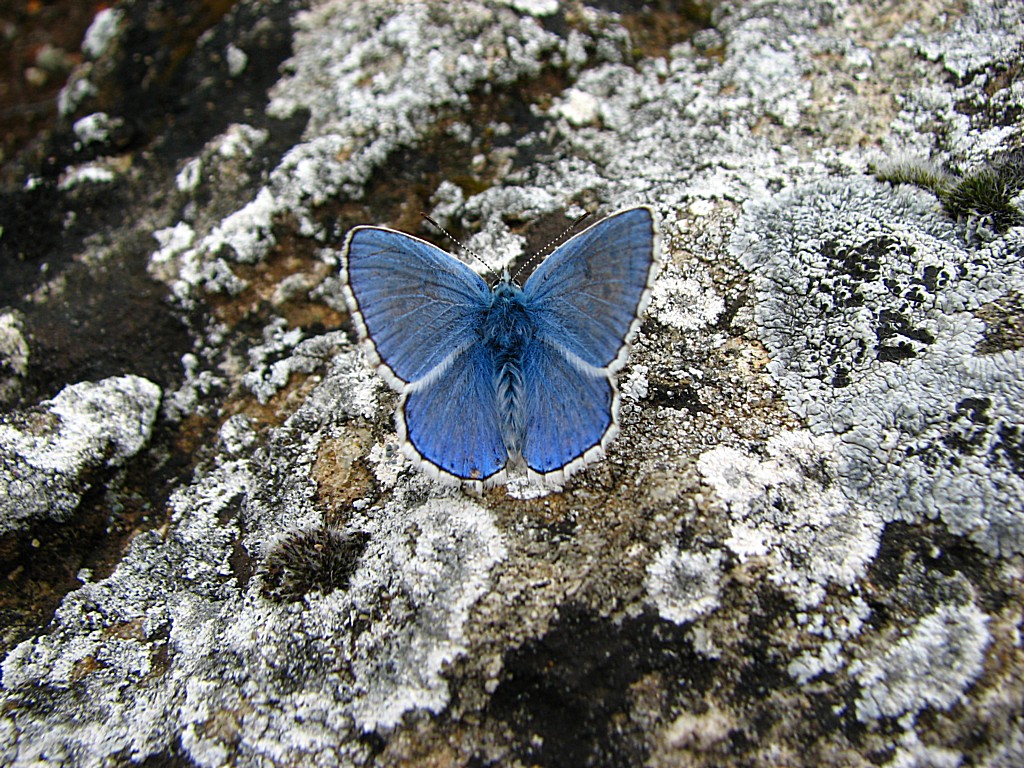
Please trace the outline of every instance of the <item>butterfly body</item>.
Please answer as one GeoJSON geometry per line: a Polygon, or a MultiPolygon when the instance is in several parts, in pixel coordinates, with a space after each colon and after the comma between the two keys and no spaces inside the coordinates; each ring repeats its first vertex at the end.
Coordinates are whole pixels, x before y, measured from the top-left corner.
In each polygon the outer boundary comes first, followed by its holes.
{"type": "Polygon", "coordinates": [[[473,484],[501,482],[510,468],[544,480],[559,481],[599,456],[617,431],[618,392],[613,374],[624,365],[629,342],[639,323],[657,264],[657,240],[652,212],[637,207],[604,219],[557,248],[521,288],[506,274],[492,287],[465,265],[429,243],[403,233],[376,227],[356,227],[347,238],[342,264],[346,295],[355,324],[383,378],[401,395],[397,417],[399,436],[406,454],[434,476],[473,484]]]}
{"type": "Polygon", "coordinates": [[[510,462],[515,465],[521,464],[526,425],[526,402],[524,368],[526,362],[528,344],[536,334],[522,289],[511,281],[507,275],[492,289],[492,302],[481,327],[482,342],[490,353],[493,364],[493,379],[496,384],[496,401],[498,421],[503,443],[510,462]]]}

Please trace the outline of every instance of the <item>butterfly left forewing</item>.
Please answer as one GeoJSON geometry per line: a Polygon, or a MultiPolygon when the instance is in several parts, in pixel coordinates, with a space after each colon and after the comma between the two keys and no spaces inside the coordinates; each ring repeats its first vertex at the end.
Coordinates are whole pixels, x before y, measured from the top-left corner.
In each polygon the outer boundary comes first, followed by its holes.
{"type": "Polygon", "coordinates": [[[487,307],[489,289],[484,281],[466,266],[432,244],[403,233],[379,227],[356,227],[348,235],[342,255],[342,278],[347,302],[361,339],[367,343],[374,363],[391,386],[399,391],[448,364],[451,354],[476,340],[481,314],[487,307]]]}

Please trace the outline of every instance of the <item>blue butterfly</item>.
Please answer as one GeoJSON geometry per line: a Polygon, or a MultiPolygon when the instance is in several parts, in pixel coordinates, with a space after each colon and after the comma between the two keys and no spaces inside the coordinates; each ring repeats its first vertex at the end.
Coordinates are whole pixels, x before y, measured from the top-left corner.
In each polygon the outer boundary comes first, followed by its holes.
{"type": "Polygon", "coordinates": [[[476,485],[505,482],[508,468],[542,483],[559,483],[586,464],[600,458],[618,430],[619,393],[614,374],[625,365],[631,340],[639,326],[659,263],[658,235],[652,209],[640,207],[620,211],[594,224],[556,248],[521,287],[505,272],[492,288],[464,263],[424,240],[386,228],[359,225],[348,233],[342,257],[342,281],[353,321],[381,377],[401,395],[395,416],[404,454],[433,477],[476,485]]]}

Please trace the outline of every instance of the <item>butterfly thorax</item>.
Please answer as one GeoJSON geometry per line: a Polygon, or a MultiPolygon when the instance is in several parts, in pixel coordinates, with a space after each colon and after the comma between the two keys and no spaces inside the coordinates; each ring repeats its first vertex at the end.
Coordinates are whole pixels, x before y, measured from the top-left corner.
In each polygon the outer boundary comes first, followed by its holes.
{"type": "Polygon", "coordinates": [[[496,384],[496,403],[501,434],[510,461],[517,463],[521,457],[526,427],[526,392],[523,363],[528,346],[534,334],[534,326],[529,316],[523,291],[508,279],[502,279],[493,287],[490,305],[485,315],[481,330],[482,337],[494,363],[494,380],[496,384]]]}

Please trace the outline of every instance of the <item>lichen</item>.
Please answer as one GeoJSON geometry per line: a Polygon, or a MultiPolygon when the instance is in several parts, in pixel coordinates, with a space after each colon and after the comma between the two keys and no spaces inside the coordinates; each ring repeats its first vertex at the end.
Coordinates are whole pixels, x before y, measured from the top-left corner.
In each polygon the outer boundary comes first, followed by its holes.
{"type": "MultiPolygon", "coordinates": [[[[157,530],[138,532],[95,581],[87,567],[50,621],[4,659],[0,762],[229,764],[840,764],[1020,764],[1019,558],[992,558],[1020,550],[1020,228],[985,222],[986,196],[967,194],[958,209],[942,205],[945,190],[1019,146],[1022,8],[1018,1],[894,4],[723,1],[695,12],[708,27],[685,39],[692,19],[663,3],[655,14],[531,0],[445,4],[324,1],[287,26],[292,2],[241,0],[177,62],[167,120],[137,121],[130,104],[119,111],[108,63],[148,59],[136,14],[106,15],[60,102],[70,121],[101,110],[140,129],[146,141],[117,146],[117,184],[55,188],[84,167],[72,144],[99,133],[54,138],[54,157],[70,166],[36,172],[21,190],[32,205],[52,188],[66,236],[33,303],[59,294],[66,264],[137,270],[137,244],[150,241],[149,275],[165,284],[193,345],[172,350],[184,370],[164,395],[162,416],[188,447],[205,426],[222,425],[175,480],[157,530]],[[359,223],[414,228],[423,209],[500,268],[585,211],[600,214],[638,203],[656,208],[667,263],[623,381],[623,434],[608,457],[561,492],[538,499],[519,489],[469,500],[433,485],[404,461],[389,417],[394,408],[350,340],[336,266],[346,227],[359,223]],[[343,589],[300,589],[281,602],[264,597],[259,558],[287,533],[331,528],[370,536],[343,589]],[[859,176],[878,155],[926,158],[922,167],[884,183],[859,176]],[[139,191],[125,212],[102,207],[107,192],[139,191]],[[265,45],[292,52],[280,71],[265,45]]],[[[20,332],[32,366],[42,359],[30,332],[20,332]]],[[[38,318],[66,304],[33,305],[38,318]]]]}
{"type": "Polygon", "coordinates": [[[913,625],[905,635],[850,670],[862,688],[856,703],[858,719],[865,722],[884,717],[899,717],[907,713],[915,714],[926,707],[947,709],[959,701],[968,687],[981,673],[985,650],[990,640],[987,624],[988,618],[975,606],[942,606],[913,625]]]}
{"type": "Polygon", "coordinates": [[[753,557],[768,558],[771,580],[790,595],[799,606],[808,607],[821,602],[829,585],[850,588],[863,576],[877,549],[882,527],[880,518],[868,508],[850,503],[839,489],[832,457],[837,441],[798,430],[770,439],[765,446],[764,459],[724,446],[707,451],[697,462],[698,470],[714,491],[724,514],[728,515],[728,537],[724,543],[741,561],[753,557]]]}
{"type": "Polygon", "coordinates": [[[30,348],[25,338],[24,317],[20,312],[10,310],[0,311],[0,405],[5,406],[15,401],[20,393],[23,381],[28,371],[30,348]]]}
{"type": "Polygon", "coordinates": [[[139,376],[121,376],[94,382],[83,382],[65,387],[58,395],[33,409],[6,414],[0,421],[0,533],[22,528],[31,521],[40,519],[67,520],[75,510],[84,492],[89,487],[91,471],[120,466],[144,447],[149,440],[160,402],[161,389],[155,384],[139,376]]]}
{"type": "MultiPolygon", "coordinates": [[[[249,577],[255,555],[280,538],[280,530],[322,526],[310,473],[294,469],[314,462],[317,437],[293,443],[290,435],[303,424],[328,424],[345,416],[336,405],[353,401],[343,390],[357,380],[342,366],[333,367],[305,405],[272,435],[267,454],[247,459],[222,459],[172,496],[168,532],[137,535],[126,557],[110,576],[69,593],[54,618],[52,631],[19,644],[3,662],[4,695],[9,702],[27,702],[43,687],[49,692],[48,715],[14,704],[4,748],[23,764],[47,756],[89,755],[90,761],[128,753],[134,761],[171,749],[177,740],[195,763],[214,766],[233,753],[245,761],[293,762],[311,750],[333,752],[342,763],[365,758],[358,732],[393,727],[411,710],[439,711],[449,700],[444,668],[466,649],[465,625],[471,608],[488,587],[490,570],[506,555],[503,539],[487,510],[461,498],[442,498],[411,506],[399,500],[349,513],[351,526],[370,538],[344,589],[307,591],[299,601],[274,602],[262,596],[263,580],[249,577]],[[145,687],[146,694],[123,697],[124,686],[145,687]],[[273,719],[264,704],[273,699],[273,719]]],[[[237,421],[231,421],[226,442],[239,432],[237,421]]]]}
{"type": "Polygon", "coordinates": [[[836,434],[839,485],[848,499],[879,511],[885,520],[920,520],[938,515],[954,533],[970,536],[985,552],[1007,554],[1024,550],[1024,475],[1020,458],[1024,394],[1024,358],[1017,350],[978,356],[986,328],[972,312],[1023,284],[1024,268],[1018,257],[1024,234],[1017,228],[979,248],[968,247],[951,221],[938,212],[936,198],[921,190],[856,177],[826,180],[787,190],[769,201],[751,205],[737,229],[730,248],[756,276],[757,304],[755,315],[772,360],[769,367],[789,403],[816,434],[836,434]]]}
{"type": "Polygon", "coordinates": [[[718,607],[720,589],[722,552],[717,550],[707,553],[680,551],[673,545],[666,545],[658,554],[648,568],[647,592],[663,617],[678,624],[691,620],[718,607]]]}

